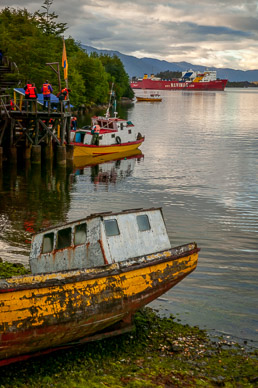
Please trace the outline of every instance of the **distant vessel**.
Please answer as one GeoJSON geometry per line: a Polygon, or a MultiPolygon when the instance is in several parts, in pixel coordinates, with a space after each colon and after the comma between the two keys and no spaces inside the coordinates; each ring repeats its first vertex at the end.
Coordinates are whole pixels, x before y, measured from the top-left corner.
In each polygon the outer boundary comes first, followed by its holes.
{"type": "Polygon", "coordinates": [[[159,93],[151,93],[150,95],[146,96],[136,96],[137,103],[138,102],[146,101],[149,102],[161,102],[162,100],[162,99],[159,93]]]}
{"type": "Polygon", "coordinates": [[[146,73],[142,79],[130,83],[132,89],[171,90],[216,90],[223,91],[226,86],[228,80],[224,79],[217,79],[217,75],[215,71],[196,72],[192,70],[189,70],[182,73],[182,77],[178,79],[166,80],[162,80],[156,77],[152,74],[150,78],[146,73]]]}

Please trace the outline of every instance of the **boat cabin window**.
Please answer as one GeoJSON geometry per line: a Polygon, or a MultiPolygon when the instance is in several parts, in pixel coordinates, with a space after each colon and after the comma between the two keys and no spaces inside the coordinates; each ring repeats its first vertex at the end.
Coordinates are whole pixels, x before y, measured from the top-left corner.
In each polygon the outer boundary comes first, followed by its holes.
{"type": "Polygon", "coordinates": [[[139,230],[140,231],[146,231],[151,229],[148,216],[146,215],[139,215],[135,218],[137,218],[137,222],[139,230]]]}
{"type": "Polygon", "coordinates": [[[57,238],[57,244],[56,249],[63,249],[71,246],[71,228],[66,228],[58,231],[57,238]]]}
{"type": "Polygon", "coordinates": [[[128,134],[131,134],[133,132],[130,130],[128,130],[128,134]]]}
{"type": "Polygon", "coordinates": [[[84,223],[82,224],[76,225],[75,228],[74,245],[77,245],[84,244],[86,241],[87,234],[86,223],[84,223]]]}
{"type": "Polygon", "coordinates": [[[103,136],[101,136],[103,135],[99,136],[99,140],[102,140],[103,136]]]}
{"type": "Polygon", "coordinates": [[[48,253],[52,252],[54,244],[54,233],[49,233],[43,236],[42,253],[48,253]]]}
{"type": "Polygon", "coordinates": [[[115,236],[120,234],[120,232],[118,226],[117,221],[116,219],[112,219],[110,220],[104,220],[105,229],[107,237],[108,236],[115,236]]]}
{"type": "Polygon", "coordinates": [[[115,138],[115,134],[113,134],[112,133],[111,138],[115,138]]]}
{"type": "Polygon", "coordinates": [[[123,130],[123,123],[120,124],[120,129],[123,130]]]}

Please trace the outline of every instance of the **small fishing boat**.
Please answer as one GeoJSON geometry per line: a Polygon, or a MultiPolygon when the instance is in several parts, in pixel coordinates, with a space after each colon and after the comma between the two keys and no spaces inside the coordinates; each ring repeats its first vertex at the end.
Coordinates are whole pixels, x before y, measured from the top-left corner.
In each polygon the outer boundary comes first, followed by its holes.
{"type": "MultiPolygon", "coordinates": [[[[95,116],[91,118],[91,126],[86,126],[71,133],[71,143],[74,147],[74,157],[87,156],[96,156],[101,155],[114,154],[136,150],[143,142],[145,138],[135,128],[134,124],[130,121],[118,118],[117,116],[117,112],[114,112],[114,116],[110,118],[110,109],[112,105],[112,98],[115,95],[113,89],[114,84],[112,84],[110,95],[109,102],[105,116],[95,116]]],[[[116,109],[116,100],[114,100],[113,105],[116,109]]]]}
{"type": "Polygon", "coordinates": [[[0,366],[52,351],[117,334],[131,330],[133,314],[143,306],[149,303],[173,287],[196,268],[199,249],[195,243],[172,248],[168,238],[161,208],[127,210],[117,213],[108,212],[90,215],[86,218],[44,230],[32,237],[30,260],[31,274],[4,279],[0,279],[0,366]]]}
{"type": "Polygon", "coordinates": [[[147,96],[136,96],[137,102],[147,101],[148,102],[161,102],[162,100],[162,98],[161,98],[159,93],[152,93],[147,96]]]}
{"type": "Polygon", "coordinates": [[[74,157],[83,156],[95,156],[107,154],[113,154],[135,150],[142,144],[145,138],[141,133],[136,130],[134,124],[130,121],[129,121],[115,117],[109,117],[109,115],[103,116],[94,116],[91,120],[91,126],[87,126],[81,129],[76,130],[72,135],[71,143],[74,147],[74,157]],[[96,138],[93,128],[98,125],[99,131],[96,138]]]}

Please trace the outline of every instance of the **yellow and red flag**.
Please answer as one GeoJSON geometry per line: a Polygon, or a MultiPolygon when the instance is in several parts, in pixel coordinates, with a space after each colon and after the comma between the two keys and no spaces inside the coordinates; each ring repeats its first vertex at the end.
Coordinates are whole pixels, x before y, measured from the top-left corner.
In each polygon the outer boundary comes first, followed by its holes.
{"type": "Polygon", "coordinates": [[[63,47],[62,62],[62,66],[64,69],[64,78],[65,80],[68,79],[68,64],[67,57],[66,53],[65,40],[63,40],[63,47]]]}

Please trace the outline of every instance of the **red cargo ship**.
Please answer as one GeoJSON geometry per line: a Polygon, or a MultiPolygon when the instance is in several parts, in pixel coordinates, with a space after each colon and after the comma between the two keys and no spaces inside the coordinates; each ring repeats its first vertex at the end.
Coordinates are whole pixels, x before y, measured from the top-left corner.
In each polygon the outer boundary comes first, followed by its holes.
{"type": "Polygon", "coordinates": [[[162,80],[151,75],[150,79],[146,73],[143,79],[139,79],[136,81],[130,83],[132,89],[170,90],[200,90],[219,91],[223,91],[225,88],[228,80],[224,79],[221,80],[216,78],[216,71],[206,71],[202,73],[191,70],[182,73],[182,78],[178,79],[166,80],[162,80]]]}

